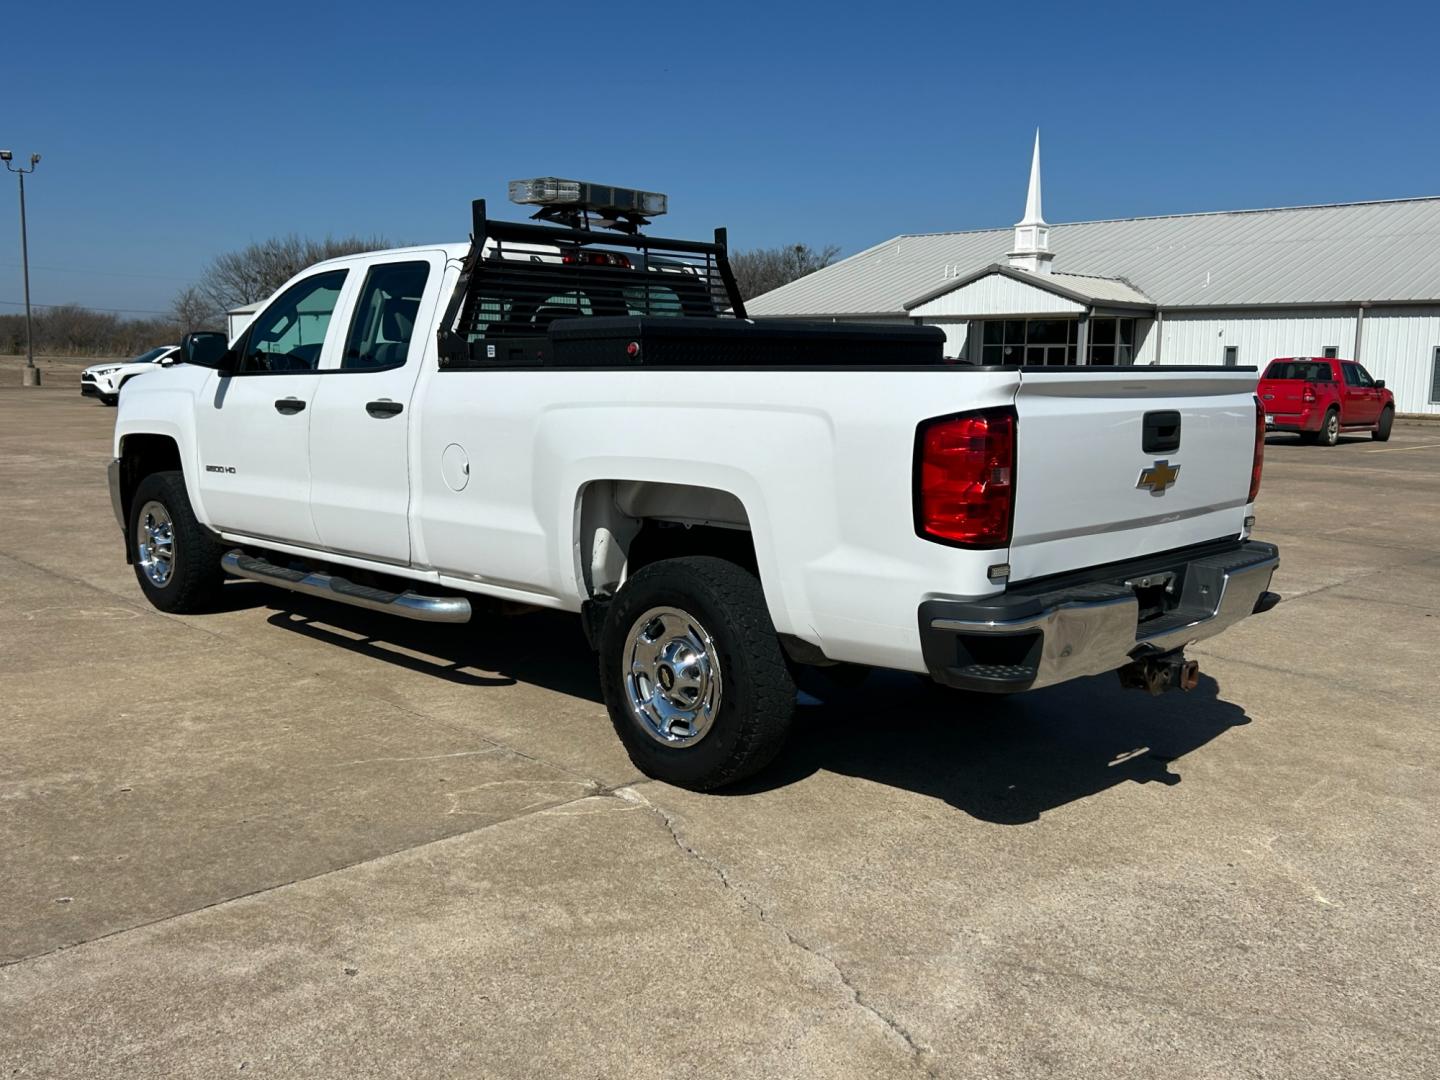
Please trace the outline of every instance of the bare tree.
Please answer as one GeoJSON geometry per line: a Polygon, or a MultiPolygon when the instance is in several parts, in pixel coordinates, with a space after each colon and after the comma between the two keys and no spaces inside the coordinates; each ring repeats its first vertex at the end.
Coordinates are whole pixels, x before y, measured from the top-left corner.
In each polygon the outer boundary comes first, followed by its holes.
{"type": "Polygon", "coordinates": [[[748,299],[773,290],[829,265],[839,254],[840,248],[833,244],[817,250],[803,243],[776,247],[755,249],[735,253],[730,259],[742,297],[748,299]]]}
{"type": "MultiPolygon", "coordinates": [[[[185,333],[199,329],[221,328],[227,309],[266,298],[285,281],[309,265],[332,257],[394,246],[382,237],[350,237],[315,240],[291,235],[253,244],[243,250],[219,255],[206,270],[200,282],[179,290],[166,314],[148,318],[123,318],[119,313],[93,310],[74,303],[39,308],[33,319],[33,338],[36,351],[45,355],[92,356],[135,356],[157,345],[176,342],[185,333]]],[[[20,353],[24,346],[24,316],[0,314],[0,353],[20,353]]]]}
{"type": "MultiPolygon", "coordinates": [[[[127,319],[114,312],[96,311],[77,304],[64,304],[36,310],[33,321],[33,339],[36,352],[44,355],[93,356],[121,356],[136,355],[158,345],[178,340],[176,323],[167,317],[139,319],[127,319]]],[[[24,333],[24,316],[4,315],[0,317],[0,353],[23,351],[24,333]]]]}
{"type": "Polygon", "coordinates": [[[215,312],[219,313],[266,298],[285,281],[306,267],[329,258],[394,246],[384,238],[355,236],[317,240],[291,234],[248,245],[245,249],[218,255],[208,266],[198,286],[215,312]]]}
{"type": "Polygon", "coordinates": [[[189,285],[179,291],[172,302],[171,313],[177,336],[182,336],[193,331],[218,328],[223,321],[223,312],[218,311],[210,297],[198,285],[189,285]]]}

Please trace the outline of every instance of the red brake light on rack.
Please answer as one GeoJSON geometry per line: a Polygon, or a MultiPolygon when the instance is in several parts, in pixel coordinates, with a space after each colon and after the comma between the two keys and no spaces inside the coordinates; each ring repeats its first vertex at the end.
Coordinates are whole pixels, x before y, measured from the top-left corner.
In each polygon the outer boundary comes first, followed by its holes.
{"type": "Polygon", "coordinates": [[[562,264],[569,265],[609,266],[626,269],[630,269],[632,264],[628,256],[621,253],[593,251],[567,251],[562,254],[562,264]]]}

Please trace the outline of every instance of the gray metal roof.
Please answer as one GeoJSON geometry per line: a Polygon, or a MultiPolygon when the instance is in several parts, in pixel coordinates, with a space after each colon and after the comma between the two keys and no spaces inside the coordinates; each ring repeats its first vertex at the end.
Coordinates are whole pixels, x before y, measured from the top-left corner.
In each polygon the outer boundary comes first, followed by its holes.
{"type": "MultiPolygon", "coordinates": [[[[1361,302],[1440,302],[1440,200],[1439,196],[1406,200],[1125,219],[1051,225],[1050,248],[1062,274],[1122,279],[1162,308],[1361,302]]],[[[992,263],[1003,263],[1013,241],[1012,228],[963,232],[901,235],[746,303],[751,315],[903,315],[906,305],[992,263]]]]}

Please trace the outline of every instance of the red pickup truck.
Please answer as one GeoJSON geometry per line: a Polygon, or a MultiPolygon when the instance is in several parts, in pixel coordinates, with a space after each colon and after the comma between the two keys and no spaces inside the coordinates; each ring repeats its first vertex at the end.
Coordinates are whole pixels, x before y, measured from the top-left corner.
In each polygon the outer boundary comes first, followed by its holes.
{"type": "Polygon", "coordinates": [[[1335,446],[1342,431],[1368,431],[1376,441],[1389,441],[1395,411],[1393,395],[1382,380],[1375,380],[1358,362],[1335,358],[1292,357],[1272,359],[1259,382],[1258,393],[1265,412],[1266,430],[1297,432],[1303,441],[1335,446]]]}

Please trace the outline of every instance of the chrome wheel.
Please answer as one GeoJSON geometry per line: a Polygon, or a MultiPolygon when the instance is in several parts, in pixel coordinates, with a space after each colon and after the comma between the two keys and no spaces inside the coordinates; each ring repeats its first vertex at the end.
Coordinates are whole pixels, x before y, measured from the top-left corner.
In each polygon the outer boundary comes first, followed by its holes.
{"type": "Polygon", "coordinates": [[[691,614],[674,607],[656,607],[645,612],[632,624],[622,653],[628,710],[652,738],[669,747],[687,747],[700,741],[708,733],[721,706],[722,678],[716,645],[707,630],[691,614]]]}
{"type": "Polygon", "coordinates": [[[168,511],[162,503],[152,500],[142,506],[136,522],[136,547],[138,564],[149,581],[156,587],[164,588],[173,576],[175,551],[174,524],[168,511]]]}
{"type": "Polygon", "coordinates": [[[1325,423],[1324,440],[1328,445],[1335,445],[1338,441],[1339,431],[1340,427],[1338,414],[1332,412],[1327,415],[1325,423]]]}

